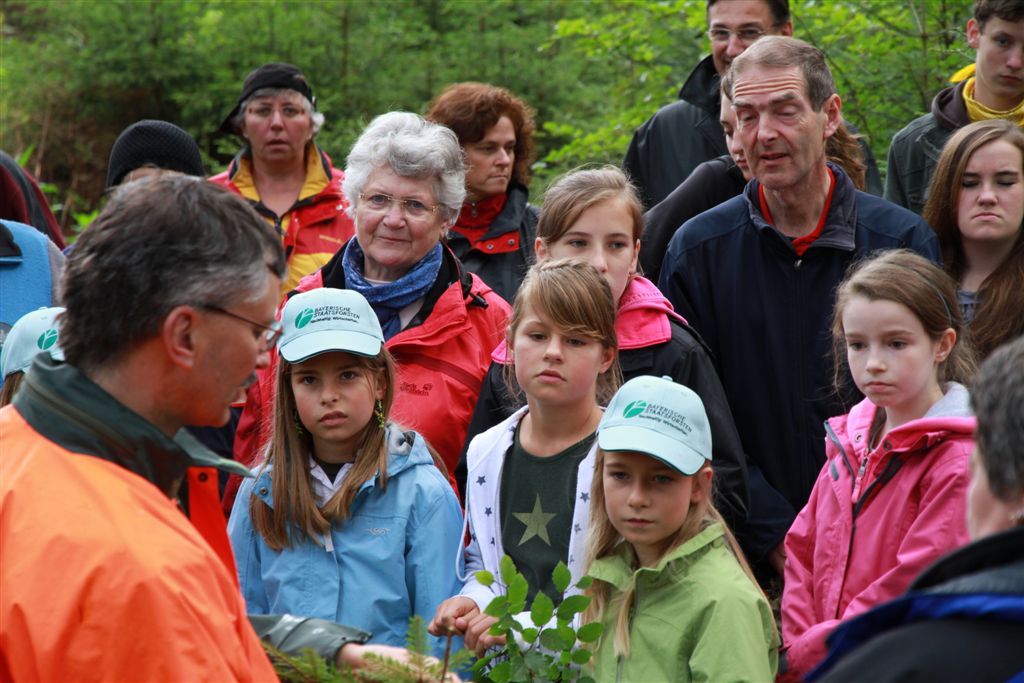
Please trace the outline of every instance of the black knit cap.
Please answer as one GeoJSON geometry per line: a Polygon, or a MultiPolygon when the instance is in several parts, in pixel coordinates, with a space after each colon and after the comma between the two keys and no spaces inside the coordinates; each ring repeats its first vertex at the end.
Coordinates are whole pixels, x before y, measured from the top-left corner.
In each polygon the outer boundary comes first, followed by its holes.
{"type": "Polygon", "coordinates": [[[175,125],[161,120],[142,120],[131,125],[122,132],[112,147],[108,164],[107,189],[117,186],[128,173],[148,164],[164,169],[178,171],[189,175],[204,176],[205,172],[197,143],[189,133],[175,125]]]}
{"type": "Polygon", "coordinates": [[[260,89],[268,88],[291,89],[301,94],[308,99],[315,110],[316,102],[311,86],[297,66],[285,63],[268,63],[256,69],[247,75],[244,81],[241,93],[234,107],[219,127],[219,131],[223,133],[240,133],[231,121],[238,114],[243,103],[260,89]]]}

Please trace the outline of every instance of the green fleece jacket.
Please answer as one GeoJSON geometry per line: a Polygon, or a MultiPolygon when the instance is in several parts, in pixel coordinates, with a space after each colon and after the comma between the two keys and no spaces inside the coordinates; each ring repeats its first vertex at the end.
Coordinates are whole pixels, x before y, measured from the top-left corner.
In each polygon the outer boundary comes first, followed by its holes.
{"type": "Polygon", "coordinates": [[[667,554],[654,568],[636,567],[632,548],[623,542],[613,555],[598,560],[590,567],[589,576],[614,586],[613,598],[604,618],[605,633],[594,656],[594,676],[598,683],[613,681],[669,681],[681,683],[712,680],[716,683],[774,681],[777,666],[779,639],[768,602],[726,546],[721,525],[715,523],[667,554]],[[615,656],[613,640],[614,626],[618,613],[615,596],[636,584],[636,597],[630,624],[630,656],[621,658],[615,656]]]}

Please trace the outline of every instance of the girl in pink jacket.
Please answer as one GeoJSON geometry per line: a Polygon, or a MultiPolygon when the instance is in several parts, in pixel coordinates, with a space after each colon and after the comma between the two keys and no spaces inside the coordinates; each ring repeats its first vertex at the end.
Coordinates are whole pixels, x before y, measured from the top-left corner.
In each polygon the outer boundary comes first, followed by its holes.
{"type": "Polygon", "coordinates": [[[937,266],[908,250],[893,250],[858,265],[838,288],[833,327],[837,380],[845,371],[840,359],[845,356],[852,379],[866,398],[849,413],[826,422],[826,460],[808,502],[787,534],[782,619],[784,664],[780,664],[780,680],[800,680],[825,656],[825,639],[840,622],[904,592],[912,579],[936,558],[967,542],[965,503],[974,426],[964,385],[975,369],[974,354],[962,337],[963,323],[952,281],[937,266]]]}

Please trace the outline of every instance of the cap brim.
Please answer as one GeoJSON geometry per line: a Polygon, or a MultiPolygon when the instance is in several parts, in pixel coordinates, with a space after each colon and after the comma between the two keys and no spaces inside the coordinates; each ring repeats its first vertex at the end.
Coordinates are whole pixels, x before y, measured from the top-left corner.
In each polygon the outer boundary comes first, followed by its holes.
{"type": "Polygon", "coordinates": [[[374,357],[379,354],[381,346],[380,340],[374,336],[354,331],[323,330],[305,334],[279,347],[279,352],[282,358],[290,363],[298,363],[323,353],[340,351],[368,357],[374,357]]]}
{"type": "Polygon", "coordinates": [[[643,453],[655,458],[685,475],[692,475],[699,471],[710,458],[677,440],[665,436],[655,431],[639,426],[622,426],[607,427],[598,432],[598,446],[605,451],[630,451],[643,453]]]}
{"type": "Polygon", "coordinates": [[[227,134],[240,134],[232,123],[232,119],[236,117],[240,110],[240,102],[238,102],[222,122],[218,130],[222,133],[227,134]]]}

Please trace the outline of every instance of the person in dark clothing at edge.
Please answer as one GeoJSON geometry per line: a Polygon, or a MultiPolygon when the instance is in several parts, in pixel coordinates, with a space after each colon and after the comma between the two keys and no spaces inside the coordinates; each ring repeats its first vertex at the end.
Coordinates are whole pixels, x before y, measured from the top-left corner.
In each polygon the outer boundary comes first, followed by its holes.
{"type": "MultiPolygon", "coordinates": [[[[736,118],[726,88],[728,78],[723,78],[721,99],[720,118],[729,154],[702,163],[666,198],[644,214],[644,232],[641,241],[640,264],[645,277],[657,283],[666,250],[673,234],[688,220],[741,193],[752,176],[738,139],[734,134],[736,118]]],[[[849,132],[844,122],[826,142],[826,157],[845,170],[857,189],[864,190],[866,173],[863,151],[858,138],[849,132]]]]}
{"type": "MultiPolygon", "coordinates": [[[[557,179],[547,191],[539,220],[535,248],[538,261],[567,257],[580,258],[594,265],[609,282],[617,305],[615,325],[622,373],[625,381],[641,375],[666,376],[698,393],[706,409],[711,427],[717,478],[716,505],[731,526],[741,524],[746,517],[748,496],[745,457],[726,399],[708,351],[699,335],[680,317],[653,284],[636,272],[639,239],[642,227],[641,208],[636,192],[620,169],[608,166],[571,172],[557,179]]],[[[475,437],[510,416],[523,402],[506,383],[510,352],[504,343],[495,350],[472,416],[455,476],[461,492],[465,491],[469,442],[475,437]]]]}
{"type": "Polygon", "coordinates": [[[971,387],[971,406],[977,417],[976,448],[972,458],[967,507],[968,529],[973,542],[942,558],[916,578],[904,596],[879,606],[839,627],[829,638],[830,654],[806,679],[823,683],[911,681],[992,683],[1021,680],[1024,669],[1024,524],[1024,426],[1024,338],[1018,338],[995,351],[982,365],[971,387]]]}
{"type": "Polygon", "coordinates": [[[528,187],[534,154],[533,134],[535,129],[532,109],[506,89],[482,83],[464,82],[450,85],[430,104],[425,119],[445,126],[455,133],[467,159],[466,198],[461,211],[446,240],[448,246],[469,272],[475,273],[507,302],[511,302],[528,268],[532,263],[538,210],[528,203],[528,187]]]}
{"type": "Polygon", "coordinates": [[[749,454],[750,508],[747,524],[736,531],[754,561],[766,560],[780,575],[784,560],[782,541],[797,512],[804,506],[824,460],[824,419],[846,411],[832,387],[828,341],[834,289],[852,262],[878,249],[909,248],[937,262],[939,255],[936,236],[919,216],[856,189],[845,171],[825,159],[825,142],[841,124],[840,101],[822,51],[798,40],[774,35],[759,41],[733,61],[729,75],[740,143],[754,178],[740,195],[688,221],[673,237],[660,274],[659,288],[708,343],[724,388],[745,450],[749,454]]]}
{"type": "MultiPolygon", "coordinates": [[[[728,153],[719,121],[719,80],[735,57],[764,35],[793,35],[788,0],[707,0],[708,33],[712,54],[699,62],[679,92],[679,100],[663,107],[635,131],[622,165],[639,190],[646,210],[658,204],[685,180],[699,164],[728,153]]],[[[869,148],[861,142],[867,166],[866,191],[881,196],[882,182],[869,148]]]]}
{"type": "Polygon", "coordinates": [[[1004,118],[1024,127],[1024,4],[1019,0],[976,0],[971,18],[967,21],[966,32],[968,45],[976,51],[975,62],[953,76],[958,83],[940,91],[933,99],[930,112],[912,121],[892,138],[888,153],[888,166],[884,198],[921,214],[927,198],[927,190],[942,149],[952,133],[970,123],[987,119],[1004,118]]]}
{"type": "Polygon", "coordinates": [[[187,470],[196,465],[245,468],[211,454],[181,428],[187,424],[221,424],[227,420],[229,403],[263,366],[281,330],[274,317],[286,264],[279,237],[243,200],[199,178],[174,173],[146,178],[121,188],[81,239],[68,262],[66,311],[59,322],[66,363],[39,353],[13,403],[0,411],[3,456],[0,465],[0,534],[6,541],[0,564],[5,589],[0,594],[0,678],[7,680],[271,680],[276,677],[256,633],[286,653],[311,648],[330,661],[358,664],[366,651],[403,658],[404,649],[363,645],[369,634],[320,620],[278,615],[247,619],[232,557],[218,556],[214,535],[227,536],[224,528],[193,527],[188,517],[197,501],[183,499],[180,486],[187,470]]]}

